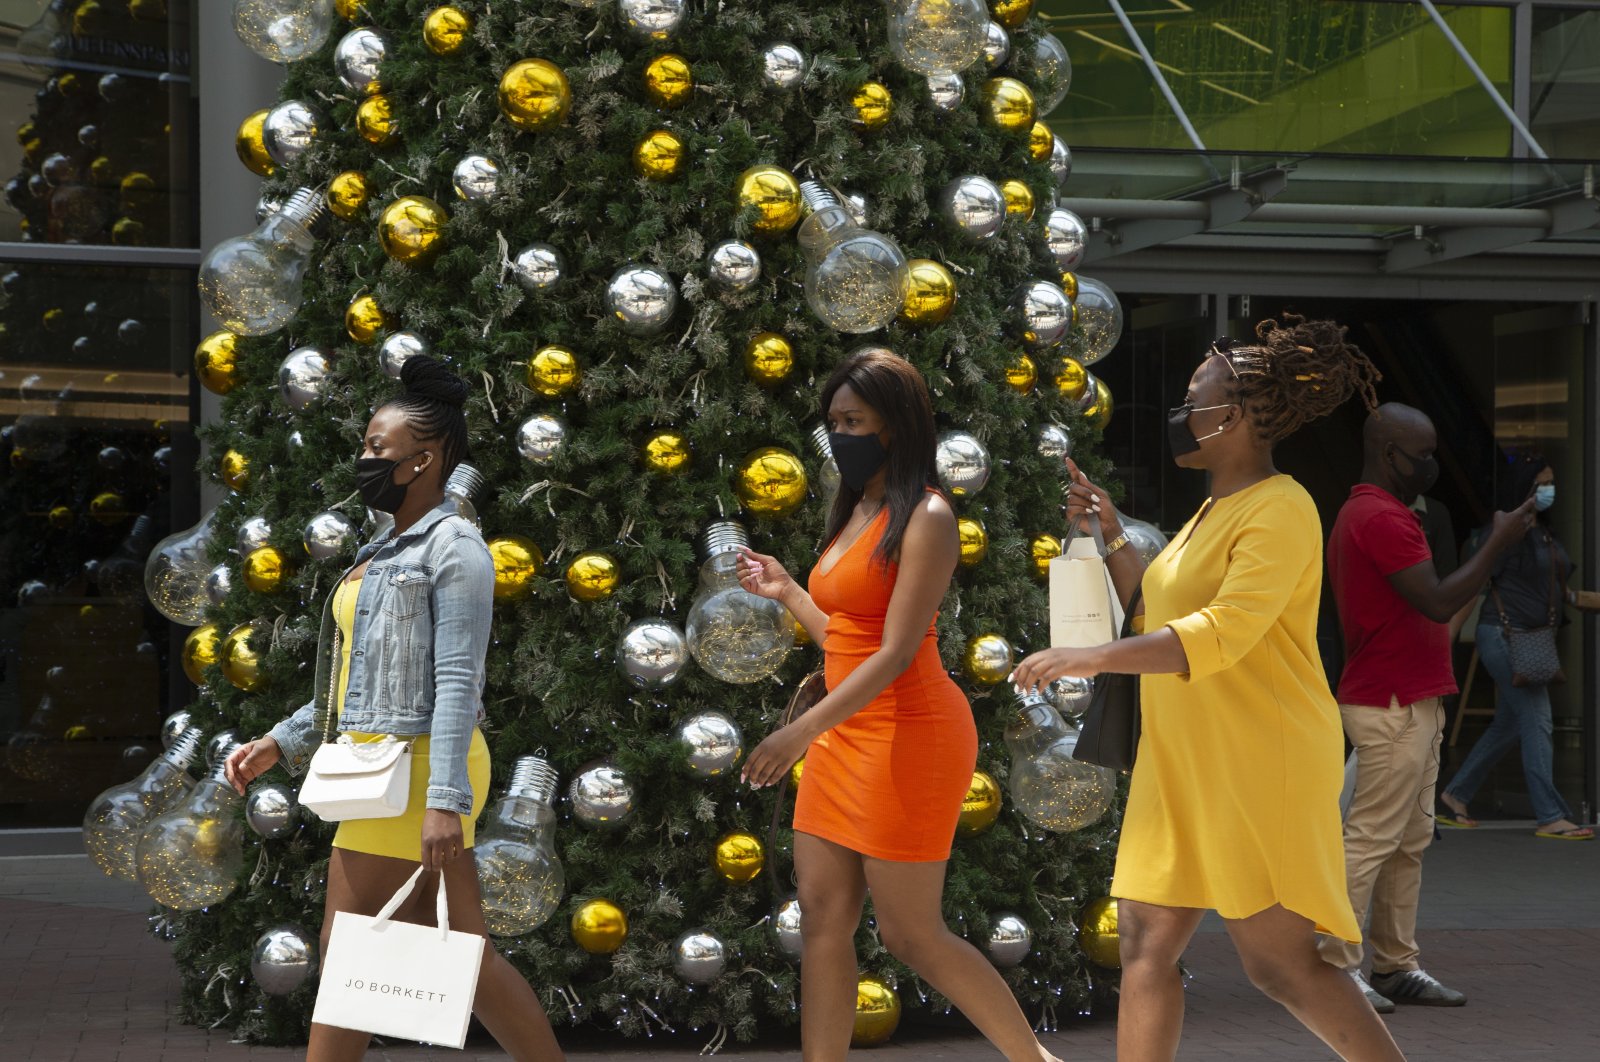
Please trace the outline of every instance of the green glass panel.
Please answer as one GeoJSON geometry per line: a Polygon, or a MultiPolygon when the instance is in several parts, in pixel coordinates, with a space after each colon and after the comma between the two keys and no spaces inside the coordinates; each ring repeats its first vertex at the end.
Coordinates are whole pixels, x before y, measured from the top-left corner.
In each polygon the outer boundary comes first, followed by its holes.
{"type": "Polygon", "coordinates": [[[1600,11],[1537,8],[1534,13],[1531,52],[1531,72],[1530,127],[1550,157],[1572,159],[1600,159],[1600,11]]]}

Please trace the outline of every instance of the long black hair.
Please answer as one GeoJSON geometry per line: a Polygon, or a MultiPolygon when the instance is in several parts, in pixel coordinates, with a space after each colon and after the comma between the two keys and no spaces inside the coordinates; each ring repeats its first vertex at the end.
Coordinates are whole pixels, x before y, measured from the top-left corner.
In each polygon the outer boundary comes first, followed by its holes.
{"type": "MultiPolygon", "coordinates": [[[[923,376],[912,364],[885,348],[869,347],[852,353],[837,367],[821,391],[820,410],[825,424],[836,392],[847,384],[863,402],[882,417],[890,434],[885,495],[889,516],[887,527],[873,555],[875,560],[885,566],[896,558],[911,516],[929,488],[939,490],[935,459],[936,436],[930,398],[923,376]]],[[[823,548],[839,536],[863,494],[841,483],[829,513],[823,548]]]]}
{"type": "Polygon", "coordinates": [[[385,403],[382,408],[393,407],[404,413],[408,424],[419,442],[436,442],[440,444],[442,483],[468,455],[469,439],[464,404],[470,392],[469,385],[440,361],[427,355],[415,355],[406,360],[401,371],[402,394],[385,403]]]}

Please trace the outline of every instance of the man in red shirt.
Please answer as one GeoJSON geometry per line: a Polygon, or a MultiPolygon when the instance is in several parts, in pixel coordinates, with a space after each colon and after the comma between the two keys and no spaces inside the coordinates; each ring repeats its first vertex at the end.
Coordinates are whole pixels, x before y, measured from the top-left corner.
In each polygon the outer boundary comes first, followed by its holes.
{"type": "Polygon", "coordinates": [[[1418,517],[1408,506],[1437,479],[1437,434],[1429,417],[1412,407],[1390,403],[1379,408],[1364,424],[1364,473],[1337,517],[1327,549],[1329,576],[1343,630],[1347,657],[1337,693],[1345,730],[1357,756],[1356,788],[1344,825],[1347,885],[1357,917],[1372,913],[1367,935],[1374,951],[1371,984],[1361,977],[1362,947],[1326,937],[1320,942],[1323,959],[1350,972],[1380,1012],[1392,1012],[1395,1002],[1458,1007],[1466,998],[1421,970],[1416,934],[1422,855],[1434,834],[1433,806],[1444,717],[1440,698],[1456,691],[1451,658],[1450,620],[1481,592],[1499,555],[1522,539],[1533,520],[1532,498],[1512,513],[1496,512],[1486,546],[1446,578],[1440,579],[1418,517]]]}

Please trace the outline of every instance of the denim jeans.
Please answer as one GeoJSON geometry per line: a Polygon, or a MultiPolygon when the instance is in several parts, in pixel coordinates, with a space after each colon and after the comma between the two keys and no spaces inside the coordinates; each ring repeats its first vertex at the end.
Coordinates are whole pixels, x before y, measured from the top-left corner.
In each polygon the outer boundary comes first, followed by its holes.
{"type": "Polygon", "coordinates": [[[1538,824],[1542,825],[1564,819],[1571,820],[1572,813],[1553,782],[1552,711],[1547,686],[1513,686],[1509,647],[1501,627],[1481,624],[1476,631],[1477,645],[1481,661],[1498,688],[1497,708],[1490,727],[1479,739],[1445,791],[1464,804],[1468,804],[1490,770],[1520,739],[1525,779],[1538,824]]]}

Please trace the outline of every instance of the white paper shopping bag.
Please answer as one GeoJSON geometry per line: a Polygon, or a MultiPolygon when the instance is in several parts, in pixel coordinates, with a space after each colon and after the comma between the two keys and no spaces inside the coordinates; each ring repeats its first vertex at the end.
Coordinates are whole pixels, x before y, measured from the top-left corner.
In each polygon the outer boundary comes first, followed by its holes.
{"type": "Polygon", "coordinates": [[[421,866],[374,918],[341,911],[336,914],[312,1018],[313,1022],[409,1040],[461,1048],[466,1039],[485,943],[481,936],[449,931],[444,880],[440,878],[437,901],[437,928],[390,920],[394,912],[413,890],[422,872],[421,866]]]}
{"type": "Polygon", "coordinates": [[[1070,535],[1068,544],[1062,555],[1052,560],[1049,567],[1049,605],[1051,624],[1051,643],[1052,647],[1079,648],[1097,646],[1113,641],[1121,627],[1122,611],[1098,544],[1098,528],[1094,527],[1094,536],[1070,535]]]}

